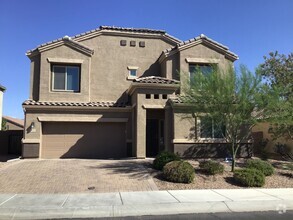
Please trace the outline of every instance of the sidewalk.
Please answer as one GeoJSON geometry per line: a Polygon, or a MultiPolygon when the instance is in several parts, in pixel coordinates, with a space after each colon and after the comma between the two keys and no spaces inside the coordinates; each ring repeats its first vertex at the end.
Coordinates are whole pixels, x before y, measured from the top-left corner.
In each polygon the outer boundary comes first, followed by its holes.
{"type": "Polygon", "coordinates": [[[281,212],[288,210],[293,210],[293,188],[273,189],[255,189],[230,189],[200,190],[182,190],[160,191],[132,192],[104,193],[70,194],[41,194],[37,195],[33,194],[0,194],[0,219],[37,219],[70,218],[112,217],[151,215],[165,215],[191,213],[239,212],[268,211],[275,210],[281,212]]]}

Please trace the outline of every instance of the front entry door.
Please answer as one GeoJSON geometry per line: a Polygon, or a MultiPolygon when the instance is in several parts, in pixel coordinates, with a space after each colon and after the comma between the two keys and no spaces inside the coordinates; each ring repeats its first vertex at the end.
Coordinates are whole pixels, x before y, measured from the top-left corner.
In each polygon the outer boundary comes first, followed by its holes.
{"type": "Polygon", "coordinates": [[[153,157],[157,155],[159,150],[159,120],[157,119],[147,119],[147,123],[146,140],[146,156],[149,157],[153,157]]]}
{"type": "Polygon", "coordinates": [[[146,156],[149,157],[153,157],[157,155],[159,151],[160,143],[160,132],[159,125],[160,127],[159,121],[160,123],[159,119],[147,119],[146,134],[146,156]]]}

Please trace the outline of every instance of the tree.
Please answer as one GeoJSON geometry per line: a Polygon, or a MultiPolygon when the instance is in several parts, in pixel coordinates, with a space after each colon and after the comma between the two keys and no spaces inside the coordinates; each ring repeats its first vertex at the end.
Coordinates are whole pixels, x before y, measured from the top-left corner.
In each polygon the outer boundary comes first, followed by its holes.
{"type": "Polygon", "coordinates": [[[260,64],[257,69],[257,73],[263,76],[264,79],[271,88],[278,91],[279,95],[279,98],[272,101],[270,106],[271,107],[267,108],[266,114],[272,126],[271,125],[270,131],[275,139],[282,137],[293,140],[293,53],[291,53],[287,56],[283,54],[279,54],[277,51],[269,53],[269,57],[264,56],[264,63],[260,64]]]}
{"type": "Polygon", "coordinates": [[[262,113],[268,104],[266,100],[267,92],[269,91],[267,86],[262,83],[261,76],[252,74],[245,66],[240,66],[240,75],[231,67],[228,71],[223,72],[214,66],[209,74],[204,74],[200,71],[197,72],[192,79],[183,79],[182,94],[187,97],[189,97],[186,102],[189,109],[196,117],[200,117],[204,116],[210,118],[213,123],[214,128],[221,132],[221,136],[225,139],[227,146],[231,146],[232,160],[232,167],[231,171],[234,172],[236,156],[239,148],[246,140],[250,139],[251,133],[250,134],[251,129],[258,121],[262,117],[262,113]],[[225,126],[225,129],[219,129],[224,126],[225,126]]]}
{"type": "Polygon", "coordinates": [[[6,119],[2,118],[1,130],[5,131],[7,129],[6,125],[7,123],[6,119]]]}

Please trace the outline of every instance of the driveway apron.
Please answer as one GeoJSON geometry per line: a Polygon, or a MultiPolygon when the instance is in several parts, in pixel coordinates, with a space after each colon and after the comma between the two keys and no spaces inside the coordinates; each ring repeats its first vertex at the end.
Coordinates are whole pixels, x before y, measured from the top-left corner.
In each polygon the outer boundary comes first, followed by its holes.
{"type": "Polygon", "coordinates": [[[8,163],[0,168],[0,193],[15,194],[28,193],[32,194],[47,193],[80,193],[103,192],[115,192],[138,191],[147,191],[158,190],[150,174],[151,169],[147,168],[151,165],[151,160],[138,160],[134,159],[124,160],[96,160],[74,159],[37,160],[26,159],[19,161],[8,163]]]}

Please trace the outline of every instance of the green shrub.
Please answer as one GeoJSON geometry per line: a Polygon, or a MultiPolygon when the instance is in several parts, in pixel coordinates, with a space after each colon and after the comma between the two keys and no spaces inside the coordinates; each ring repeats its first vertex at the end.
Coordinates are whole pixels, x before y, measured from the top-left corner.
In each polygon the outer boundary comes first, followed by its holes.
{"type": "Polygon", "coordinates": [[[176,161],[180,160],[180,157],[177,155],[171,152],[163,151],[158,154],[153,162],[153,167],[158,170],[162,170],[165,165],[166,164],[172,161],[176,161]]]}
{"type": "Polygon", "coordinates": [[[260,187],[264,185],[265,183],[265,176],[261,171],[254,169],[250,169],[246,168],[241,170],[236,170],[234,173],[234,177],[235,181],[243,185],[243,186],[254,187],[260,187]]]}
{"type": "Polygon", "coordinates": [[[221,164],[221,163],[214,161],[209,160],[207,161],[202,161],[199,163],[199,167],[205,172],[208,174],[212,175],[219,174],[223,174],[224,170],[224,165],[221,164]]]}
{"type": "Polygon", "coordinates": [[[269,176],[273,174],[274,173],[274,169],[272,165],[269,163],[265,161],[263,161],[259,159],[249,159],[246,164],[246,167],[250,169],[255,169],[261,171],[265,176],[269,176]]]}
{"type": "Polygon", "coordinates": [[[186,161],[173,161],[166,164],[163,169],[163,175],[165,179],[172,182],[181,183],[190,183],[193,181],[195,174],[193,166],[188,162],[186,161]]]}

